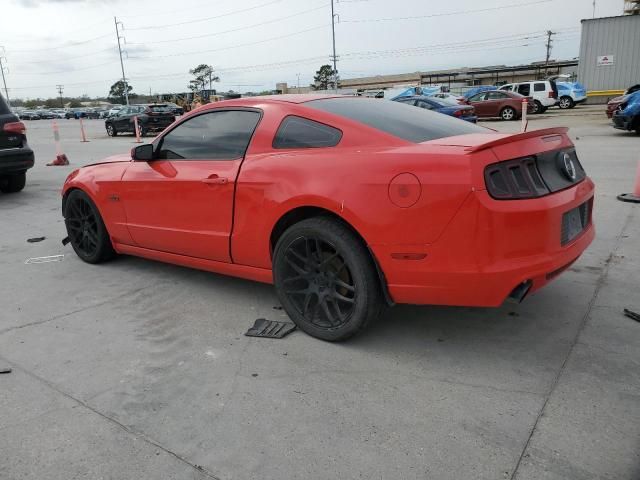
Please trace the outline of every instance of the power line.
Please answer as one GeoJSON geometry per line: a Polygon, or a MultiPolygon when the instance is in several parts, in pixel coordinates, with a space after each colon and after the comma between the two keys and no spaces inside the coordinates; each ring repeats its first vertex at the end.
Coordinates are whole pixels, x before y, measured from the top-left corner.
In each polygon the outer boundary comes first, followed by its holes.
{"type": "Polygon", "coordinates": [[[233,49],[247,46],[251,46],[265,43],[271,41],[294,36],[320,29],[326,28],[326,25],[321,25],[315,27],[287,34],[269,38],[254,42],[250,42],[242,44],[238,44],[226,47],[205,50],[184,52],[173,54],[149,56],[130,56],[129,59],[146,59],[167,58],[180,56],[181,57],[198,54],[215,52],[233,49]]]}
{"type": "Polygon", "coordinates": [[[93,42],[93,41],[111,36],[113,34],[106,34],[100,36],[80,41],[63,44],[58,45],[53,47],[44,48],[11,50],[12,52],[17,53],[40,52],[45,51],[58,50],[61,48],[69,48],[79,46],[83,46],[87,43],[93,42]]]}
{"type": "Polygon", "coordinates": [[[254,28],[282,21],[325,8],[328,4],[324,3],[323,5],[282,17],[254,24],[223,31],[219,31],[212,33],[194,36],[164,40],[147,42],[127,42],[128,45],[148,45],[153,44],[174,43],[179,41],[183,41],[211,37],[254,28]]]}
{"type": "Polygon", "coordinates": [[[221,18],[261,8],[281,2],[283,0],[271,0],[271,1],[255,6],[241,9],[214,16],[196,19],[192,20],[169,24],[138,27],[128,28],[128,30],[142,30],[164,28],[184,25],[203,22],[214,19],[221,18]]]}
{"type": "Polygon", "coordinates": [[[341,21],[344,23],[357,23],[380,22],[406,20],[413,20],[429,18],[448,16],[494,11],[509,8],[515,8],[540,4],[553,2],[555,0],[535,0],[537,1],[515,4],[511,4],[498,7],[493,7],[471,10],[464,10],[452,12],[440,13],[424,15],[415,15],[404,17],[394,17],[374,19],[350,20],[341,21]]]}
{"type": "Polygon", "coordinates": [[[39,72],[41,71],[30,73],[13,73],[10,75],[25,76],[32,76],[37,75],[37,76],[57,74],[63,73],[67,73],[80,71],[84,71],[104,66],[113,64],[117,62],[117,60],[113,60],[111,61],[86,67],[78,68],[71,68],[63,70],[57,71],[39,72]]]}

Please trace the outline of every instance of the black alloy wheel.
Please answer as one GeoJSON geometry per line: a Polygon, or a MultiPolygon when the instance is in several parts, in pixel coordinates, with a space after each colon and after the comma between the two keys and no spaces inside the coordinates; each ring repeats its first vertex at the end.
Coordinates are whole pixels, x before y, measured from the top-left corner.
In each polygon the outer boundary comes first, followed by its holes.
{"type": "Polygon", "coordinates": [[[70,242],[77,255],[87,263],[98,263],[109,258],[115,254],[110,239],[99,212],[89,197],[83,192],[79,190],[73,190],[69,195],[66,201],[64,213],[66,227],[70,242]]]}
{"type": "Polygon", "coordinates": [[[303,221],[290,227],[279,240],[274,257],[274,280],[282,305],[293,321],[304,331],[315,337],[331,341],[345,340],[363,329],[380,314],[380,287],[375,267],[367,250],[360,241],[346,226],[329,218],[318,217],[303,221]]]}

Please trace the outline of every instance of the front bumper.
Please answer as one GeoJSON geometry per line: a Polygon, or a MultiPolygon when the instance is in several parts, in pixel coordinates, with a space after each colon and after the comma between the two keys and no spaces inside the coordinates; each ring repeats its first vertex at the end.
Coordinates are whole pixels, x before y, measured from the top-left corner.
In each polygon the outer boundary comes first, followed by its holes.
{"type": "Polygon", "coordinates": [[[562,218],[565,213],[588,201],[591,208],[594,191],[594,184],[588,178],[574,187],[538,199],[500,201],[492,199],[486,191],[477,191],[470,194],[441,237],[431,245],[371,245],[386,278],[390,295],[395,303],[491,307],[501,305],[515,288],[524,283],[530,283],[528,294],[540,289],[572,264],[591,243],[596,233],[591,220],[580,234],[565,246],[561,246],[562,218]],[[398,259],[398,252],[412,253],[412,257],[398,259]],[[422,254],[424,258],[416,260],[422,254]]]}
{"type": "Polygon", "coordinates": [[[29,147],[18,148],[4,149],[0,150],[0,174],[4,174],[17,173],[32,168],[34,165],[34,153],[29,147]]]}
{"type": "Polygon", "coordinates": [[[634,116],[628,116],[620,114],[615,114],[612,116],[613,124],[614,128],[629,131],[633,129],[634,120],[634,116]]]}

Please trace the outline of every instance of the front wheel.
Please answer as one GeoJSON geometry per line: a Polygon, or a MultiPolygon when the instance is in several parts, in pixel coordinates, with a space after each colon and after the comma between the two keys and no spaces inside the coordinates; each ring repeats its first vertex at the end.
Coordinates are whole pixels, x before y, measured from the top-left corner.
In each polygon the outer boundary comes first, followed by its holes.
{"type": "Polygon", "coordinates": [[[504,107],[500,113],[500,116],[502,120],[506,120],[507,121],[516,119],[516,110],[511,107],[504,107]]]}
{"type": "Polygon", "coordinates": [[[113,137],[117,136],[117,132],[118,133],[114,125],[110,123],[109,123],[106,125],[106,129],[108,136],[113,137]]]}
{"type": "Polygon", "coordinates": [[[558,103],[559,108],[562,109],[569,109],[574,107],[575,106],[574,102],[572,98],[568,96],[564,96],[562,97],[561,97],[558,103]]]}
{"type": "Polygon", "coordinates": [[[71,245],[78,256],[85,262],[95,264],[107,260],[115,255],[110,238],[99,211],[87,194],[80,190],[73,190],[68,196],[65,203],[64,213],[65,224],[71,245]]]}
{"type": "Polygon", "coordinates": [[[26,183],[26,172],[20,172],[20,173],[8,175],[4,177],[0,177],[0,191],[4,193],[15,193],[21,191],[24,187],[26,183]]]}
{"type": "Polygon", "coordinates": [[[300,329],[317,338],[329,341],[342,341],[358,333],[379,316],[382,308],[380,285],[374,263],[368,251],[361,241],[348,227],[337,221],[326,217],[315,217],[295,224],[285,231],[277,243],[274,254],[273,270],[275,287],[279,298],[287,314],[300,329]]]}

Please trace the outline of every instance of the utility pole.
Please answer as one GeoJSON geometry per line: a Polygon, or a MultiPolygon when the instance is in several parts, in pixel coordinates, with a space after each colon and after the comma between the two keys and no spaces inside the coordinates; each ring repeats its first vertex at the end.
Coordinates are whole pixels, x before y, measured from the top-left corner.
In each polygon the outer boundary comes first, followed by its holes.
{"type": "Polygon", "coordinates": [[[57,84],[56,87],[58,91],[60,99],[60,104],[62,109],[64,107],[63,100],[63,93],[64,85],[57,84]]]}
{"type": "Polygon", "coordinates": [[[593,7],[592,18],[595,18],[596,2],[596,0],[593,0],[593,7]]]}
{"type": "Polygon", "coordinates": [[[298,89],[297,93],[300,93],[300,73],[295,74],[297,75],[297,91],[298,89]]]}
{"type": "Polygon", "coordinates": [[[124,85],[124,91],[126,103],[127,107],[129,105],[128,90],[128,85],[126,79],[122,54],[121,44],[120,41],[122,37],[119,34],[119,23],[122,27],[122,24],[118,22],[114,15],[114,22],[116,31],[119,53],[122,72],[122,78],[124,85]]]}
{"type": "Polygon", "coordinates": [[[337,94],[338,85],[338,81],[337,60],[336,51],[335,28],[335,20],[337,15],[334,12],[334,0],[331,0],[331,5],[332,27],[332,33],[333,55],[332,55],[334,74],[334,90],[337,94]]]}
{"type": "MultiPolygon", "coordinates": [[[[1,73],[4,86],[6,100],[8,105],[10,106],[10,101],[6,81],[4,69],[3,60],[7,61],[6,60],[6,58],[1,55],[0,56],[0,71],[1,73]]],[[[4,47],[0,47],[0,50],[4,51],[4,47]]]]}
{"type": "Polygon", "coordinates": [[[545,70],[545,74],[547,73],[548,63],[549,65],[550,56],[552,48],[552,36],[556,34],[557,33],[550,31],[552,30],[548,30],[547,33],[546,51],[545,70]]]}

